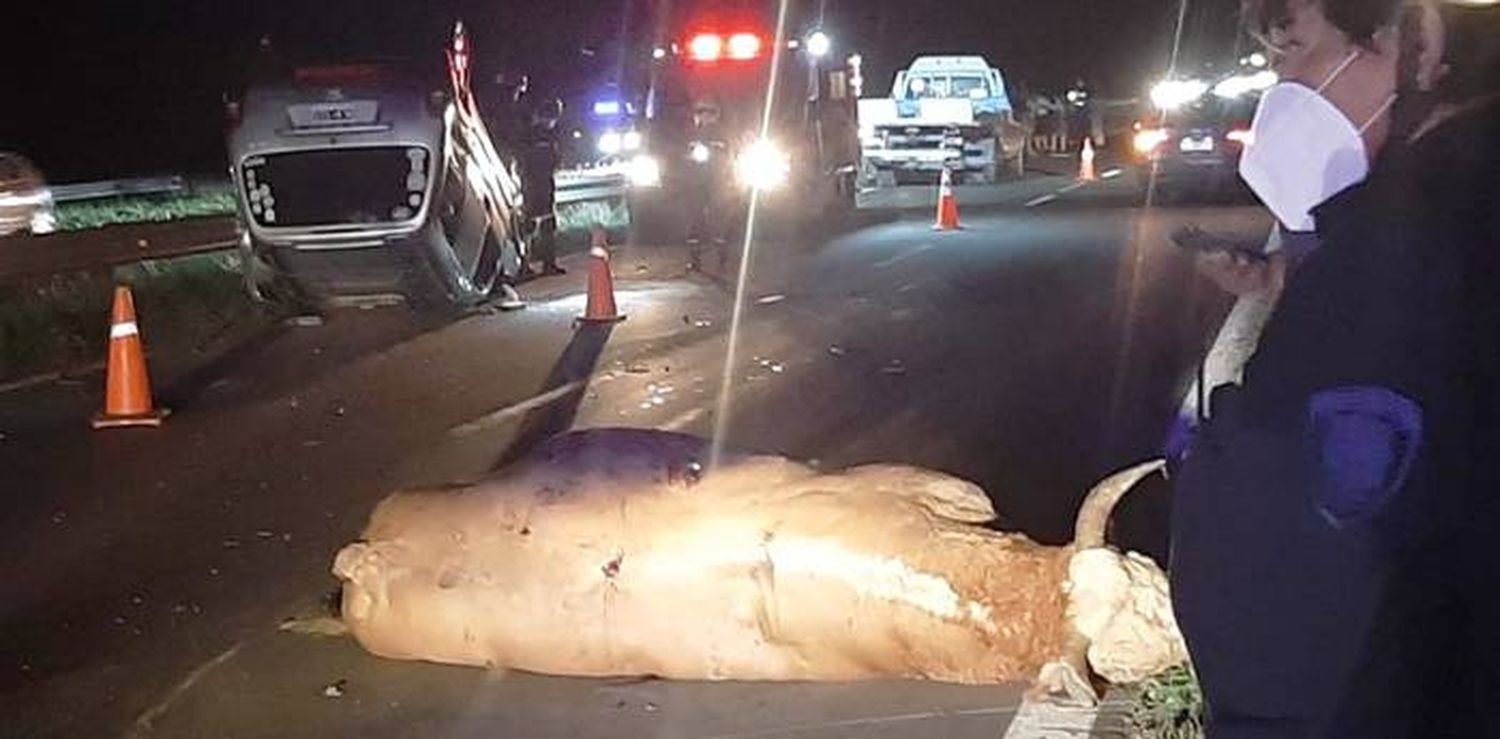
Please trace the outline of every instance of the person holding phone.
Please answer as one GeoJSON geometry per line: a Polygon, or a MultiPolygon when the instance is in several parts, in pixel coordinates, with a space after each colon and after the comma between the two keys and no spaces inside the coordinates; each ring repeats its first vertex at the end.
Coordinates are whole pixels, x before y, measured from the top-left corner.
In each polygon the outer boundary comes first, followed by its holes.
{"type": "Polygon", "coordinates": [[[1174,604],[1204,690],[1211,739],[1262,737],[1495,737],[1500,730],[1489,696],[1500,693],[1499,570],[1488,545],[1500,536],[1500,298],[1489,283],[1500,270],[1494,234],[1500,233],[1500,106],[1493,97],[1440,105],[1495,86],[1492,70],[1450,54],[1461,17],[1428,0],[1248,0],[1245,14],[1274,57],[1281,80],[1261,100],[1241,173],[1295,242],[1267,261],[1221,258],[1226,285],[1281,291],[1241,381],[1213,389],[1213,413],[1192,441],[1175,476],[1170,570],[1174,604]]]}

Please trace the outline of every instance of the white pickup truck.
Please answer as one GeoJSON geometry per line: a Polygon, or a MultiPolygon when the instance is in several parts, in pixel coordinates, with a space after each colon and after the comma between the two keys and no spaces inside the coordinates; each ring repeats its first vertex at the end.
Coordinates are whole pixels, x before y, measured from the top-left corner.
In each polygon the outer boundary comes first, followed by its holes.
{"type": "Polygon", "coordinates": [[[859,118],[863,159],[862,174],[866,184],[891,185],[908,175],[930,179],[946,168],[970,182],[991,183],[997,179],[1001,163],[1018,154],[1020,148],[1008,145],[1007,129],[1015,127],[1013,111],[1001,72],[979,56],[926,56],[915,59],[907,70],[897,73],[889,98],[859,100],[859,118]]]}

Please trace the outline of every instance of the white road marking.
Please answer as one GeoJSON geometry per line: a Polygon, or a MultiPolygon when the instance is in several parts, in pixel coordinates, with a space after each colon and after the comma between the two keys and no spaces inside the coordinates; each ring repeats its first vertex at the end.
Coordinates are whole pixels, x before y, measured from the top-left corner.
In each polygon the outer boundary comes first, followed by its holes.
{"type": "Polygon", "coordinates": [[[705,408],[696,408],[687,411],[672,419],[665,423],[660,425],[660,429],[666,431],[679,432],[701,419],[708,413],[705,408]]]}
{"type": "Polygon", "coordinates": [[[164,715],[178,699],[214,669],[233,658],[243,648],[243,642],[234,646],[195,669],[161,701],[141,715],[134,723],[134,735],[140,735],[144,732],[148,733],[152,730],[154,722],[164,715]]]}
{"type": "Polygon", "coordinates": [[[1092,735],[1099,713],[1097,708],[1062,707],[1048,703],[1033,702],[1027,698],[1023,703],[1002,739],[1087,739],[1092,735]]]}
{"type": "Polygon", "coordinates": [[[1013,709],[996,707],[964,710],[914,713],[850,719],[804,724],[752,732],[714,735],[706,739],[755,739],[763,737],[794,735],[804,735],[814,731],[829,729],[866,727],[890,724],[938,720],[956,717],[970,717],[1001,716],[1013,713],[1013,709]]]}
{"type": "Polygon", "coordinates": [[[895,265],[912,258],[918,256],[935,248],[934,244],[923,244],[915,249],[902,253],[876,263],[871,266],[875,269],[884,269],[895,265]]]}
{"type": "Polygon", "coordinates": [[[1110,179],[1121,176],[1123,174],[1123,170],[1119,168],[1113,168],[1103,172],[1100,177],[1103,179],[1110,179]]]}
{"type": "Polygon", "coordinates": [[[1058,194],[1066,194],[1080,189],[1086,186],[1089,183],[1083,182],[1076,182],[1057,190],[1058,194]]]}
{"type": "Polygon", "coordinates": [[[1033,199],[1025,203],[1024,207],[1030,208],[1046,204],[1058,200],[1058,195],[1054,194],[1048,194],[1033,199]]]}
{"type": "Polygon", "coordinates": [[[575,381],[518,403],[495,411],[451,429],[447,432],[450,437],[463,438],[497,427],[514,418],[535,409],[547,406],[586,386],[586,381],[575,381]]]}

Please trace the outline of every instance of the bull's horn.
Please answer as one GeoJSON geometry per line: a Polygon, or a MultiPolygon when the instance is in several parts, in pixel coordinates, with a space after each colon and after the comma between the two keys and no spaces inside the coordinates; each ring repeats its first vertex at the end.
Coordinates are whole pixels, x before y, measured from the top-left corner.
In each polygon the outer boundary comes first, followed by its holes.
{"type": "Polygon", "coordinates": [[[1078,551],[1105,546],[1107,526],[1115,508],[1125,495],[1141,481],[1152,474],[1165,470],[1165,460],[1158,459],[1141,464],[1110,476],[1095,486],[1086,497],[1076,518],[1074,546],[1078,551]]]}

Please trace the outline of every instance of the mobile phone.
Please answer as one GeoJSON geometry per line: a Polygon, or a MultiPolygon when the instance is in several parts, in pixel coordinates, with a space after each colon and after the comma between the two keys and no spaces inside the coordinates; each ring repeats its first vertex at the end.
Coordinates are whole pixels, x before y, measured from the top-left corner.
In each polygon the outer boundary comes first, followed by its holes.
{"type": "Polygon", "coordinates": [[[1210,233],[1196,226],[1187,226],[1178,229],[1171,234],[1171,240],[1180,248],[1190,251],[1202,253],[1226,253],[1238,259],[1254,262],[1266,262],[1270,257],[1264,250],[1264,244],[1233,239],[1225,236],[1210,233]]]}

